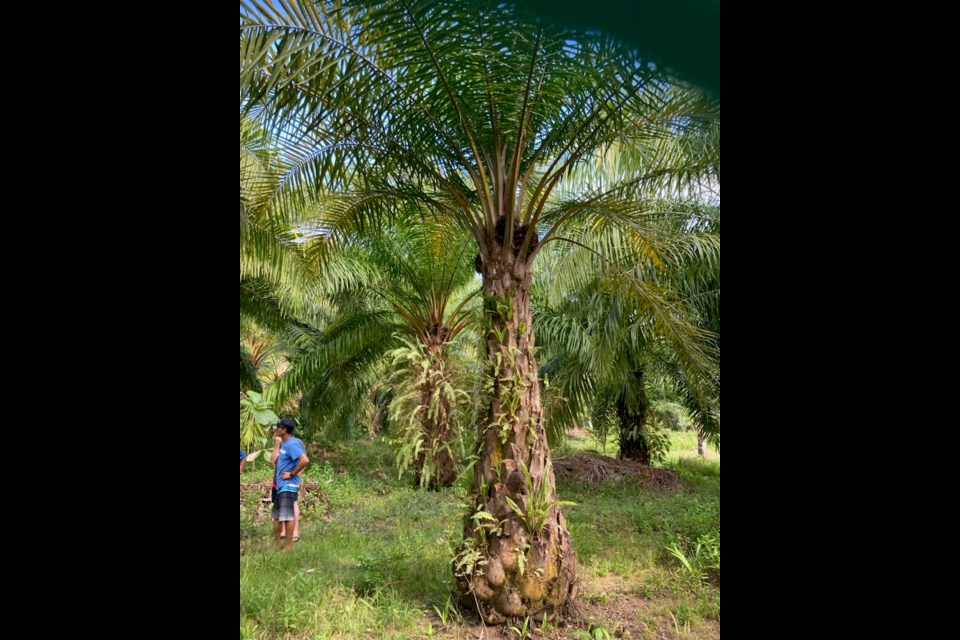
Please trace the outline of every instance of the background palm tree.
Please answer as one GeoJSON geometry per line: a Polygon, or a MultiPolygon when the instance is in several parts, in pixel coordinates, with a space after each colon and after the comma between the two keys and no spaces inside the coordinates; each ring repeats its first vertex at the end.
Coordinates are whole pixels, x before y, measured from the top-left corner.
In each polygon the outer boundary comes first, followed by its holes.
{"type": "Polygon", "coordinates": [[[551,428],[559,438],[564,430],[591,418],[603,435],[611,417],[617,422],[620,457],[648,463],[665,455],[667,441],[649,420],[648,383],[668,378],[679,399],[689,408],[699,431],[719,443],[719,423],[710,418],[719,406],[719,334],[710,330],[719,331],[719,236],[710,225],[699,224],[700,218],[710,218],[711,207],[700,204],[687,209],[687,219],[678,224],[676,216],[664,216],[660,221],[669,239],[654,248],[614,227],[581,235],[581,246],[554,247],[541,258],[534,287],[537,332],[548,356],[541,373],[551,381],[551,428]],[[668,328],[658,318],[668,316],[673,325],[668,328]],[[690,342],[700,343],[691,351],[690,342]]]}
{"type": "Polygon", "coordinates": [[[299,186],[289,187],[290,172],[296,172],[296,161],[290,157],[279,138],[271,136],[256,120],[256,112],[240,115],[240,261],[241,387],[260,389],[264,380],[256,380],[254,373],[260,365],[251,350],[263,350],[252,345],[250,341],[274,343],[273,352],[282,347],[274,338],[302,325],[317,328],[329,319],[329,310],[323,307],[330,296],[362,282],[366,272],[362,265],[343,257],[339,245],[323,235],[323,231],[310,222],[312,206],[308,191],[299,186]]]}
{"type": "Polygon", "coordinates": [[[280,171],[276,151],[266,131],[251,119],[241,116],[240,125],[240,308],[241,330],[240,359],[241,387],[262,391],[262,385],[257,375],[258,364],[248,344],[244,344],[244,334],[265,329],[275,332],[283,330],[298,311],[302,292],[314,278],[308,277],[312,270],[295,243],[296,235],[291,231],[297,210],[285,208],[283,199],[277,195],[284,190],[277,184],[280,171]]]}
{"type": "MultiPolygon", "coordinates": [[[[323,332],[301,326],[292,332],[291,367],[272,392],[278,401],[298,390],[303,390],[302,410],[309,421],[352,425],[367,416],[361,410],[371,389],[387,378],[392,384],[391,417],[399,439],[398,463],[401,469],[413,467],[416,486],[434,489],[451,486],[458,475],[456,449],[467,398],[463,370],[450,360],[452,344],[476,324],[477,304],[470,305],[478,289],[469,261],[464,258],[470,240],[455,230],[425,220],[415,220],[383,232],[351,239],[343,247],[342,259],[352,261],[367,271],[363,279],[333,296],[329,302],[331,317],[323,332]]],[[[468,345],[475,343],[475,335],[463,335],[468,345]]]]}

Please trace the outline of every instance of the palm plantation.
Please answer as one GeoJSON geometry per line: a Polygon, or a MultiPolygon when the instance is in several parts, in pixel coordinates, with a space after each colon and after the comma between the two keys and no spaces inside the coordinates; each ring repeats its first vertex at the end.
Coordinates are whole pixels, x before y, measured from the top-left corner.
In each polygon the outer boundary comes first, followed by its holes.
{"type": "MultiPolygon", "coordinates": [[[[467,257],[481,277],[485,385],[470,504],[454,566],[460,596],[490,624],[525,617],[548,619],[561,614],[578,593],[578,565],[557,489],[544,417],[532,300],[534,266],[543,249],[562,242],[617,264],[623,246],[655,267],[701,247],[666,231],[661,219],[686,215],[673,204],[695,198],[702,188],[719,184],[719,103],[670,77],[607,35],[559,28],[501,2],[426,2],[387,0],[335,3],[288,2],[282,8],[241,1],[241,117],[255,118],[276,138],[283,173],[276,182],[282,202],[310,202],[310,218],[332,238],[342,240],[396,224],[398,213],[413,207],[446,224],[455,225],[474,240],[474,256],[467,257]],[[612,228],[624,239],[616,246],[594,241],[612,228]],[[615,166],[595,169],[615,149],[615,166]]],[[[698,329],[659,282],[644,281],[640,270],[620,269],[616,275],[643,317],[643,329],[669,343],[679,370],[695,381],[713,363],[698,329]]],[[[443,335],[419,334],[429,350],[443,344],[443,335]]],[[[442,314],[423,323],[443,328],[450,323],[442,314]]]]}

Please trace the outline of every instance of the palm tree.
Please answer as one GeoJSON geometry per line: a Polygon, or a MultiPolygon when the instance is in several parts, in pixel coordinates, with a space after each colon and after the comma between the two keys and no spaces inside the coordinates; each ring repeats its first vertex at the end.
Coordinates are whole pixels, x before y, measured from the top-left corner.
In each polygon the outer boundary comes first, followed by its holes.
{"type": "Polygon", "coordinates": [[[262,392],[262,386],[259,379],[255,362],[247,347],[241,341],[240,348],[240,392],[249,389],[258,392],[262,392]]]}
{"type": "Polygon", "coordinates": [[[332,319],[322,333],[298,326],[289,370],[272,392],[278,399],[303,389],[305,413],[323,416],[324,421],[353,421],[366,396],[382,375],[392,378],[394,391],[390,413],[399,433],[398,465],[402,468],[413,467],[415,486],[434,490],[453,485],[459,470],[454,448],[458,440],[464,395],[451,354],[454,343],[476,324],[476,281],[465,255],[470,240],[453,230],[422,220],[386,232],[351,239],[338,260],[327,259],[331,269],[341,260],[351,261],[368,271],[361,282],[338,293],[331,302],[332,319]]]}
{"type": "Polygon", "coordinates": [[[277,161],[277,152],[265,130],[248,117],[240,116],[240,313],[241,322],[240,365],[241,387],[261,391],[262,385],[256,374],[258,363],[243,339],[244,325],[249,329],[255,322],[259,327],[276,332],[283,331],[298,309],[298,295],[289,295],[292,289],[301,290],[310,280],[305,276],[312,272],[294,243],[290,227],[295,210],[284,205],[283,189],[278,187],[277,176],[283,173],[277,161]]]}
{"type": "MultiPolygon", "coordinates": [[[[439,218],[457,222],[473,236],[479,254],[475,262],[483,280],[488,400],[480,434],[472,503],[454,569],[463,598],[475,603],[484,619],[496,624],[514,616],[554,617],[578,592],[577,561],[556,492],[552,461],[545,433],[530,297],[533,263],[544,245],[574,240],[563,235],[568,225],[617,225],[638,236],[646,234],[646,220],[664,200],[685,195],[719,170],[719,104],[698,91],[674,81],[627,46],[604,34],[569,30],[543,22],[508,2],[449,0],[363,0],[342,2],[285,2],[280,8],[241,0],[241,109],[264,108],[265,119],[301,161],[287,181],[288,187],[328,196],[323,224],[335,234],[381,225],[401,201],[428,208],[439,218]],[[590,183],[570,179],[576,169],[616,143],[635,170],[613,181],[590,183]]],[[[666,308],[656,320],[669,329],[674,324],[666,308]]]]}
{"type": "Polygon", "coordinates": [[[315,229],[306,223],[312,202],[302,188],[289,188],[288,179],[291,164],[281,140],[270,136],[257,119],[258,113],[240,114],[240,310],[241,332],[240,358],[241,364],[241,386],[259,391],[263,381],[254,379],[257,363],[249,345],[244,345],[244,334],[267,332],[275,337],[302,322],[319,327],[325,319],[324,310],[316,304],[331,294],[353,285],[363,277],[363,270],[356,265],[339,257],[337,247],[321,239],[308,243],[316,234],[315,229]]]}
{"type": "Polygon", "coordinates": [[[719,423],[710,419],[714,411],[701,408],[719,406],[719,335],[710,329],[719,330],[719,235],[698,221],[710,217],[708,208],[696,203],[687,209],[687,220],[680,226],[672,215],[661,220],[673,243],[672,251],[663,251],[656,260],[645,259],[646,247],[614,228],[581,236],[584,246],[556,247],[542,256],[534,286],[537,331],[548,356],[541,373],[551,381],[551,429],[557,436],[589,415],[602,432],[613,416],[618,426],[619,456],[647,464],[664,456],[668,443],[648,418],[647,381],[667,378],[694,417],[699,431],[719,443],[719,423]],[[657,306],[671,307],[675,326],[667,332],[655,320],[657,306]],[[648,295],[638,296],[632,280],[642,282],[648,295]],[[698,341],[702,346],[691,353],[685,341],[698,341]],[[697,357],[705,353],[711,355],[706,364],[697,357]],[[601,248],[610,259],[597,257],[601,248]],[[714,306],[717,315],[715,323],[711,315],[714,306]]]}

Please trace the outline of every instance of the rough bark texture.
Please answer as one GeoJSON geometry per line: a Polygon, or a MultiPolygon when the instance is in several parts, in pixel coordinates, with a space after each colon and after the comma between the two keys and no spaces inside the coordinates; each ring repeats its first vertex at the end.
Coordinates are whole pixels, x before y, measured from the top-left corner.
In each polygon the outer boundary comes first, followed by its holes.
{"type": "Polygon", "coordinates": [[[489,406],[480,432],[471,513],[465,517],[464,538],[455,565],[458,587],[464,602],[477,607],[486,623],[499,624],[511,618],[530,616],[538,620],[555,618],[578,593],[577,558],[572,548],[565,518],[558,504],[551,455],[545,434],[530,309],[530,255],[517,259],[523,235],[516,231],[504,252],[502,244],[505,230],[499,230],[483,250],[481,265],[483,277],[489,406]]]}
{"type": "Polygon", "coordinates": [[[446,372],[444,347],[445,343],[444,333],[431,337],[425,350],[429,364],[428,369],[421,377],[422,382],[419,389],[421,405],[425,408],[421,415],[421,426],[425,441],[424,446],[414,463],[414,488],[424,486],[430,490],[437,490],[454,485],[457,475],[457,467],[451,452],[451,444],[453,411],[448,397],[442,390],[443,385],[449,383],[446,372]],[[429,477],[424,478],[425,468],[429,462],[429,477]]]}
{"type": "Polygon", "coordinates": [[[373,387],[368,392],[367,397],[372,406],[372,410],[370,420],[371,423],[370,430],[371,435],[378,436],[382,435],[384,431],[384,425],[389,412],[389,403],[387,397],[381,393],[381,389],[377,387],[373,387]]]}

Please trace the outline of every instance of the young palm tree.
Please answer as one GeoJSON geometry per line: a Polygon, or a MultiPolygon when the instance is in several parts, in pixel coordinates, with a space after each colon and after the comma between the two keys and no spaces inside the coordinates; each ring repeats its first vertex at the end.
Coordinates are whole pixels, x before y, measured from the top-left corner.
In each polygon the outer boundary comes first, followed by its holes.
{"type": "MultiPolygon", "coordinates": [[[[241,0],[241,109],[263,108],[265,119],[301,161],[286,184],[330,196],[323,225],[337,233],[380,225],[399,202],[414,202],[441,218],[456,221],[473,236],[479,254],[475,262],[483,280],[488,398],[478,453],[472,511],[465,520],[464,540],[454,566],[464,599],[476,603],[485,620],[498,623],[515,616],[553,617],[577,594],[577,561],[556,492],[550,451],[545,435],[530,297],[533,264],[543,245],[572,240],[563,234],[568,225],[617,225],[640,237],[647,233],[647,219],[664,200],[683,195],[719,172],[719,105],[699,92],[671,80],[627,46],[601,33],[568,31],[530,16],[509,2],[450,0],[365,0],[338,2],[285,2],[279,7],[241,0]],[[617,144],[634,169],[614,180],[588,183],[570,178],[609,146],[617,144]]],[[[657,320],[668,329],[674,324],[667,308],[657,320]]]]}
{"type": "Polygon", "coordinates": [[[324,422],[355,420],[366,395],[382,375],[392,379],[396,393],[391,402],[391,417],[399,433],[398,466],[413,468],[415,486],[433,489],[452,486],[459,472],[455,446],[458,441],[464,396],[451,355],[452,346],[476,321],[476,305],[470,305],[479,289],[468,260],[463,259],[470,240],[441,225],[420,221],[380,234],[352,239],[341,258],[362,264],[367,271],[362,283],[339,292],[331,303],[332,317],[326,331],[318,332],[298,328],[290,368],[273,393],[278,398],[304,389],[306,413],[321,416],[324,422]]]}

